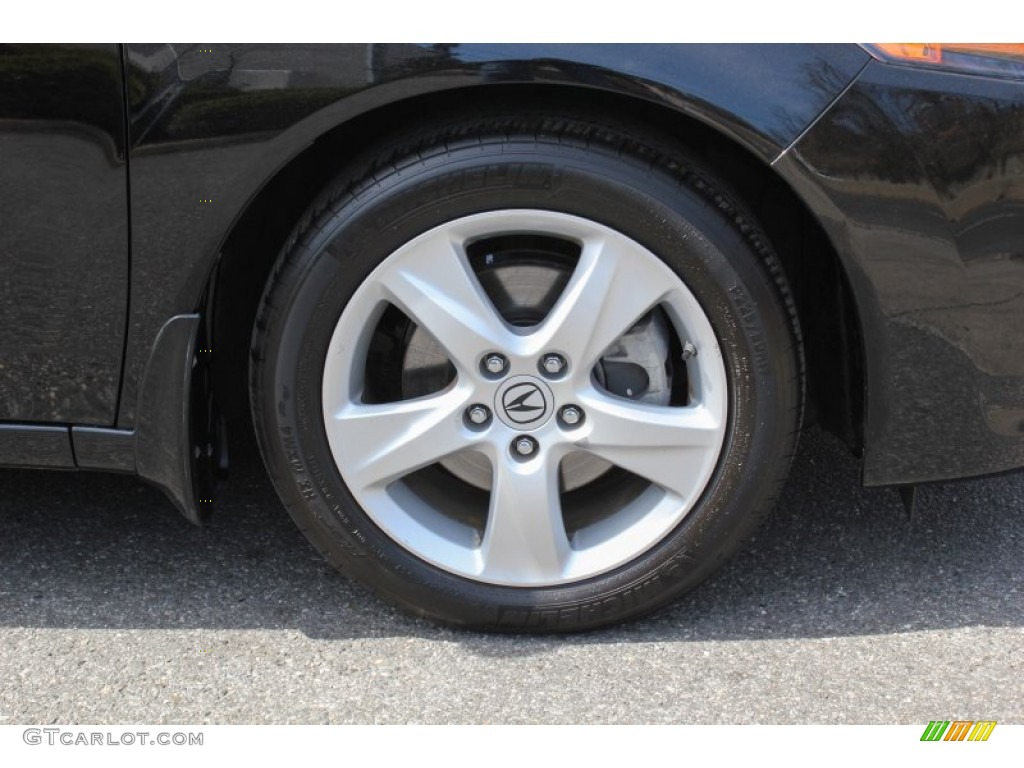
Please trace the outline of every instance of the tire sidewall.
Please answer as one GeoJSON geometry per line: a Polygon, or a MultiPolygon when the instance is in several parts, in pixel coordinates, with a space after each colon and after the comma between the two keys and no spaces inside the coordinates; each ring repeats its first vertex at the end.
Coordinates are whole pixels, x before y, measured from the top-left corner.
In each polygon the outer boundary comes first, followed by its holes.
{"type": "Polygon", "coordinates": [[[263,321],[262,357],[254,361],[255,409],[258,435],[275,485],[299,526],[328,559],[389,598],[424,616],[483,629],[571,630],[588,628],[646,613],[692,587],[720,565],[767,513],[789,459],[778,447],[792,440],[793,414],[799,407],[793,383],[798,377],[787,313],[763,263],[763,242],[729,203],[681,182],[684,171],[672,172],[602,148],[538,144],[531,140],[510,138],[485,146],[452,147],[391,170],[341,195],[291,249],[267,300],[263,321]],[[729,425],[716,469],[694,509],[666,537],[628,564],[590,579],[556,587],[514,588],[471,581],[428,564],[394,542],[359,508],[334,464],[324,425],[321,392],[326,353],[333,331],[350,297],[382,260],[415,237],[447,221],[474,214],[510,208],[545,209],[587,218],[619,231],[661,257],[698,299],[718,338],[729,384],[729,425]]]}

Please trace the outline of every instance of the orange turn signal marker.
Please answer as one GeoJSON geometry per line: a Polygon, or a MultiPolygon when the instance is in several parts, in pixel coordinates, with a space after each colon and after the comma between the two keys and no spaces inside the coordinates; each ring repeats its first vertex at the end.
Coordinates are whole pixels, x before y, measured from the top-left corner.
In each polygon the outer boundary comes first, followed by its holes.
{"type": "Polygon", "coordinates": [[[941,63],[946,54],[957,54],[1004,58],[1024,59],[1024,43],[876,43],[872,45],[880,52],[894,59],[926,63],[941,63]]]}

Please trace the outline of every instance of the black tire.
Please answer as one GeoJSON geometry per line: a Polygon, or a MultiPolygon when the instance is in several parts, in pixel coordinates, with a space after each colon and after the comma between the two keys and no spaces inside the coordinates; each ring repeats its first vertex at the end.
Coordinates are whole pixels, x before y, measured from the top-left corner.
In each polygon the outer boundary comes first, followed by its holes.
{"type": "Polygon", "coordinates": [[[754,532],[777,498],[795,450],[803,408],[803,360],[796,314],[784,277],[765,235],[721,182],[666,138],[625,123],[550,114],[495,115],[431,126],[398,138],[340,176],[298,226],[279,259],[263,298],[252,343],[251,392],[256,431],[267,468],[286,508],[312,543],[331,563],[384,598],[416,614],[454,625],[501,631],[578,631],[635,618],[668,603],[709,576],[754,532]],[[516,586],[473,579],[426,561],[391,538],[354,498],[334,458],[324,423],[322,392],[326,353],[343,311],[375,267],[419,235],[452,220],[484,212],[530,208],[573,215],[621,233],[659,257],[698,300],[719,343],[728,384],[728,420],[716,465],[692,509],[663,537],[619,566],[568,583],[516,586]]]}

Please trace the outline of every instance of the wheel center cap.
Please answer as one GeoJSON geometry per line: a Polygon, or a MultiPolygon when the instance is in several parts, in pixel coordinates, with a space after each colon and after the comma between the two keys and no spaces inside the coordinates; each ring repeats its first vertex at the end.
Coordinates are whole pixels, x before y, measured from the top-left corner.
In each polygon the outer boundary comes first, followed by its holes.
{"type": "Polygon", "coordinates": [[[554,398],[548,386],[538,378],[523,375],[513,377],[504,382],[496,393],[494,410],[506,425],[517,430],[528,431],[538,428],[548,421],[554,410],[554,398]]]}

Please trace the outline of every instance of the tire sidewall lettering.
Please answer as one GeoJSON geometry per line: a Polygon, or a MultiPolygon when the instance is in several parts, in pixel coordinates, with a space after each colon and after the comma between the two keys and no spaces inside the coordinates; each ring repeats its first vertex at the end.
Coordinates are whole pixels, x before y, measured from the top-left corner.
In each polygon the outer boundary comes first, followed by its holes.
{"type": "Polygon", "coordinates": [[[790,363],[772,352],[783,343],[784,329],[773,328],[764,311],[780,303],[765,282],[764,266],[724,216],[668,174],[654,174],[640,162],[603,157],[586,169],[556,146],[544,151],[560,155],[557,162],[473,156],[470,149],[423,161],[423,166],[402,168],[340,200],[315,222],[310,240],[296,247],[304,256],[279,310],[275,358],[267,363],[275,372],[277,398],[263,416],[278,425],[266,451],[287,468],[291,483],[276,483],[293,514],[309,516],[299,524],[317,547],[385,596],[446,621],[513,630],[580,629],[649,610],[703,579],[760,519],[748,510],[760,505],[775,477],[758,457],[773,450],[784,426],[775,413],[779,397],[772,387],[790,363]],[[547,588],[512,588],[471,582],[432,566],[394,544],[358,507],[332,463],[323,423],[320,388],[327,345],[340,313],[360,283],[388,254],[439,222],[504,207],[540,207],[589,218],[626,234],[660,256],[699,299],[718,337],[729,380],[731,423],[717,468],[697,505],[667,537],[625,566],[576,584],[547,588]]]}

